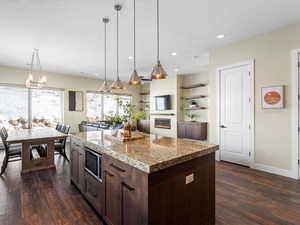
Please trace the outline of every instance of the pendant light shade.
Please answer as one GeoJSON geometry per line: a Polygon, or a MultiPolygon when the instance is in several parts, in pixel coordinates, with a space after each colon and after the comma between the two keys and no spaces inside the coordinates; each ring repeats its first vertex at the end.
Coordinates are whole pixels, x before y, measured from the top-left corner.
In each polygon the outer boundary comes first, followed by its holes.
{"type": "Polygon", "coordinates": [[[116,9],[117,21],[117,74],[116,79],[113,83],[111,87],[111,89],[124,89],[124,87],[119,77],[119,12],[122,8],[122,6],[117,4],[117,5],[114,6],[115,11],[116,9]]]}
{"type": "Polygon", "coordinates": [[[108,83],[107,78],[107,31],[106,27],[108,22],[109,22],[109,19],[107,18],[103,18],[104,28],[104,74],[105,78],[103,84],[101,86],[99,91],[107,93],[111,91],[111,90],[108,83]]]}
{"type": "Polygon", "coordinates": [[[159,52],[160,48],[160,44],[159,28],[159,0],[157,0],[157,62],[152,71],[151,75],[151,79],[164,79],[168,76],[160,62],[159,52]]]}
{"type": "Polygon", "coordinates": [[[133,10],[134,14],[133,19],[134,17],[134,35],[133,33],[134,39],[134,70],[130,78],[129,83],[131,85],[140,85],[141,83],[141,79],[138,74],[136,70],[136,0],[134,0],[133,8],[134,8],[133,10]]]}
{"type": "Polygon", "coordinates": [[[132,74],[130,79],[129,84],[134,85],[140,85],[141,83],[141,79],[138,74],[136,70],[134,70],[132,74]]]}
{"type": "Polygon", "coordinates": [[[151,74],[151,79],[163,79],[167,78],[168,75],[167,74],[161,64],[159,60],[156,65],[155,65],[151,74]]]}

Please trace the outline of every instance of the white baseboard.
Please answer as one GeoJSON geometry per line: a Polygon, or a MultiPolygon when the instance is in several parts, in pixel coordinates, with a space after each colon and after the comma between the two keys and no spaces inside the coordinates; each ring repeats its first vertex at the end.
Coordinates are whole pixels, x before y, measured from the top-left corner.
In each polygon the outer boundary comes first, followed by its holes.
{"type": "Polygon", "coordinates": [[[287,177],[295,179],[299,179],[298,178],[294,176],[293,172],[290,170],[286,170],[270,166],[259,164],[257,164],[257,163],[253,165],[252,168],[258,170],[271,173],[274,174],[287,177]]]}

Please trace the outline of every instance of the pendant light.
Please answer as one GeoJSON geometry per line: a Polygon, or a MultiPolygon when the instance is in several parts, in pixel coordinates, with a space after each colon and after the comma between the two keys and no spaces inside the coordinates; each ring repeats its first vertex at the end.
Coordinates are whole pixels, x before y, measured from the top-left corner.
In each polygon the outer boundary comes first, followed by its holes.
{"type": "Polygon", "coordinates": [[[133,15],[134,21],[134,35],[133,33],[134,41],[134,53],[133,51],[134,55],[133,57],[134,63],[134,70],[130,78],[129,83],[129,84],[134,85],[140,85],[141,83],[141,79],[138,74],[136,70],[136,0],[132,0],[134,1],[133,3],[133,7],[134,17],[133,15]]]}
{"type": "Polygon", "coordinates": [[[111,89],[124,89],[124,87],[119,77],[119,12],[122,8],[122,6],[118,4],[114,6],[115,11],[116,9],[117,21],[117,74],[116,79],[113,83],[111,87],[111,89]]]}
{"type": "Polygon", "coordinates": [[[34,81],[34,76],[33,78],[34,71],[34,67],[36,67],[37,68],[39,73],[41,73],[42,70],[40,60],[39,53],[39,49],[34,49],[31,59],[30,70],[28,77],[25,83],[27,88],[36,89],[44,87],[47,81],[47,80],[46,76],[41,76],[38,81],[34,81]]]}
{"type": "Polygon", "coordinates": [[[107,29],[107,24],[109,21],[109,19],[107,18],[103,18],[104,28],[104,74],[105,78],[103,83],[100,89],[101,92],[103,92],[107,93],[111,91],[111,90],[108,83],[107,78],[107,31],[106,27],[107,29]]]}
{"type": "Polygon", "coordinates": [[[160,62],[159,55],[160,46],[159,39],[159,0],[157,0],[157,64],[155,65],[151,74],[151,79],[164,79],[168,76],[164,69],[163,68],[160,62]]]}

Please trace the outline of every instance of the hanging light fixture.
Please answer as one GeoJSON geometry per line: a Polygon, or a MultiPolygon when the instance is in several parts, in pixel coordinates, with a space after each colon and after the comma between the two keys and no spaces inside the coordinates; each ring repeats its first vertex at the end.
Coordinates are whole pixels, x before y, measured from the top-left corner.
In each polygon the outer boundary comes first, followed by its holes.
{"type": "Polygon", "coordinates": [[[166,72],[163,68],[160,62],[159,53],[160,47],[159,38],[159,0],[157,0],[157,62],[153,69],[152,73],[151,74],[151,79],[164,79],[168,76],[166,72]]]}
{"type": "Polygon", "coordinates": [[[133,19],[134,17],[134,35],[133,33],[134,41],[134,50],[133,54],[134,53],[133,57],[134,63],[134,70],[130,78],[129,83],[129,84],[134,85],[140,85],[141,83],[141,79],[138,74],[136,70],[136,0],[134,0],[133,9],[134,14],[133,19]]]}
{"type": "Polygon", "coordinates": [[[107,93],[111,91],[111,90],[108,83],[107,78],[107,31],[106,27],[107,29],[107,24],[109,21],[109,19],[107,18],[103,18],[104,28],[104,74],[105,78],[103,83],[100,89],[101,92],[103,92],[107,93]]]}
{"type": "Polygon", "coordinates": [[[27,88],[35,89],[44,87],[47,81],[47,80],[46,76],[41,76],[38,81],[34,81],[34,76],[33,78],[34,72],[34,67],[36,66],[37,69],[40,74],[42,70],[40,60],[39,54],[39,50],[38,49],[34,49],[31,60],[30,69],[28,77],[25,83],[27,88]]]}
{"type": "Polygon", "coordinates": [[[114,6],[115,11],[116,9],[117,21],[117,74],[116,79],[113,83],[111,87],[111,89],[124,89],[124,87],[119,77],[119,12],[122,8],[122,6],[118,4],[114,6]]]}

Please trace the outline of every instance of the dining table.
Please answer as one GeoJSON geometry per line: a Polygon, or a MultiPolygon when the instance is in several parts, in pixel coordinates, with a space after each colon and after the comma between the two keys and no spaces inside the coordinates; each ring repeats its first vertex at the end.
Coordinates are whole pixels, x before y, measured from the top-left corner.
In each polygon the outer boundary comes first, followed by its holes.
{"type": "Polygon", "coordinates": [[[58,131],[53,128],[34,128],[30,129],[17,129],[9,132],[7,140],[8,144],[22,144],[21,158],[22,156],[22,167],[21,174],[22,174],[39,170],[51,168],[55,168],[54,158],[55,148],[55,141],[64,139],[68,137],[68,135],[58,131]],[[36,148],[43,147],[45,154],[41,157],[33,157],[33,149],[38,149],[36,148]]]}

